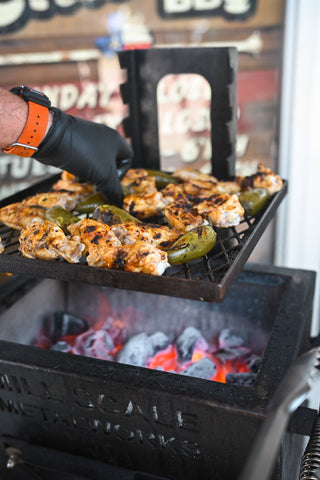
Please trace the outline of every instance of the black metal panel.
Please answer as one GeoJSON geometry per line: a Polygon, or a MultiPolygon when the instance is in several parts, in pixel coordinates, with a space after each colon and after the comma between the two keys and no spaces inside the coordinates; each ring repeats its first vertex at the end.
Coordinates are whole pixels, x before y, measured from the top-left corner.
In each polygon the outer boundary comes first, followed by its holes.
{"type": "MultiPolygon", "coordinates": [[[[81,281],[99,285],[105,285],[113,287],[212,302],[219,302],[223,301],[267,226],[273,218],[278,207],[287,192],[287,182],[285,181],[282,190],[274,195],[263,210],[257,216],[245,218],[238,227],[217,230],[217,243],[208,255],[187,264],[172,266],[161,277],[110,269],[90,267],[86,264],[70,264],[65,261],[48,261],[24,258],[19,253],[19,232],[0,224],[0,235],[5,246],[5,251],[0,257],[0,271],[24,275],[35,278],[50,278],[71,281],[81,281]]],[[[26,197],[35,193],[48,191],[58,177],[54,176],[12,196],[0,202],[0,207],[12,203],[20,201],[26,197]]]]}
{"type": "Polygon", "coordinates": [[[157,87],[162,77],[168,74],[181,74],[192,73],[202,75],[208,82],[212,90],[210,115],[211,123],[212,174],[221,179],[226,179],[235,175],[236,122],[237,98],[237,50],[233,48],[156,48],[144,50],[134,50],[119,52],[120,66],[127,70],[127,82],[121,85],[120,89],[124,103],[129,104],[129,116],[123,123],[126,136],[131,137],[132,146],[135,154],[134,167],[153,168],[160,169],[160,156],[158,130],[157,87]]]}

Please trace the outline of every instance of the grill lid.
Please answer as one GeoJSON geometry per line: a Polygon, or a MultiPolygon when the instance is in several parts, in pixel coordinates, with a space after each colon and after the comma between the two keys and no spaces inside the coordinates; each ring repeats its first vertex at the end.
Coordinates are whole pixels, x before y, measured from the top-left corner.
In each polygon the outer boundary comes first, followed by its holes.
{"type": "MultiPolygon", "coordinates": [[[[0,271],[36,278],[48,278],[67,281],[79,281],[99,285],[104,285],[118,288],[211,302],[222,302],[256,245],[258,241],[275,214],[277,209],[287,192],[287,183],[285,180],[283,188],[270,198],[264,209],[257,216],[245,217],[239,226],[218,230],[216,245],[209,254],[199,259],[186,264],[171,266],[161,277],[112,269],[89,267],[86,263],[70,264],[63,260],[48,261],[36,259],[23,258],[19,251],[19,232],[0,223],[0,235],[6,251],[0,256],[0,271]]],[[[42,192],[48,191],[61,175],[58,174],[0,201],[0,208],[11,203],[18,202],[26,197],[42,192]]]]}

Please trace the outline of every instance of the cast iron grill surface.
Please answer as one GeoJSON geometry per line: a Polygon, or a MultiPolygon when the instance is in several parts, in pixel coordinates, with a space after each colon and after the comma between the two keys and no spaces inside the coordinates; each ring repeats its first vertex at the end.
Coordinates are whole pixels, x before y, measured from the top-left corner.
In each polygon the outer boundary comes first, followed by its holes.
{"type": "MultiPolygon", "coordinates": [[[[287,182],[285,181],[281,191],[272,196],[265,207],[258,215],[244,218],[239,226],[226,229],[217,229],[217,241],[215,246],[209,254],[199,259],[186,264],[171,266],[161,277],[112,269],[89,267],[86,263],[70,264],[63,260],[49,261],[24,258],[19,251],[19,232],[7,227],[0,223],[0,235],[6,251],[0,256],[0,271],[40,278],[49,278],[68,281],[81,281],[93,284],[110,286],[126,289],[212,302],[222,302],[253,250],[264,231],[274,216],[279,205],[287,192],[287,182]]],[[[31,195],[48,191],[60,175],[56,175],[36,184],[1,201],[0,208],[11,203],[18,202],[31,195]]]]}

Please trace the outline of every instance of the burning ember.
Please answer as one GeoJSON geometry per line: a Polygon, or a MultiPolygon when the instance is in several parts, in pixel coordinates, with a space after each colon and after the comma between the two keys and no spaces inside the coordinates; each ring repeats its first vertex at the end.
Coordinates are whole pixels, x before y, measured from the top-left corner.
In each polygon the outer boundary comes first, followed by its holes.
{"type": "Polygon", "coordinates": [[[104,305],[103,318],[93,322],[82,319],[66,312],[58,311],[44,321],[42,330],[32,345],[44,348],[137,366],[209,380],[246,386],[252,385],[259,368],[261,358],[244,345],[244,340],[238,332],[228,328],[223,329],[216,338],[207,341],[200,330],[192,326],[186,327],[173,338],[169,338],[164,332],[159,331],[149,334],[143,331],[128,338],[126,326],[128,322],[135,321],[140,315],[134,307],[126,307],[120,313],[113,311],[109,305],[104,305]]]}

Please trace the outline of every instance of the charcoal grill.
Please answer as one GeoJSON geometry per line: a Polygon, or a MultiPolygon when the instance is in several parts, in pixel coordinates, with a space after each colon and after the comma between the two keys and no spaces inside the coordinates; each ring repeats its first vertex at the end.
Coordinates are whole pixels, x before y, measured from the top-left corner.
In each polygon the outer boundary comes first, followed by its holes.
{"type": "MultiPolygon", "coordinates": [[[[17,300],[17,291],[23,290],[21,284],[14,286],[3,291],[6,306],[0,316],[0,410],[2,434],[11,438],[11,445],[18,441],[89,458],[135,471],[141,471],[169,479],[228,479],[237,477],[264,416],[265,407],[286,370],[296,356],[310,348],[310,317],[315,276],[310,272],[246,265],[223,303],[209,303],[73,282],[57,280],[30,281],[24,284],[25,292],[17,300]],[[114,301],[137,306],[145,321],[131,326],[134,331],[152,331],[160,329],[170,330],[190,325],[197,326],[208,336],[224,326],[247,332],[249,343],[263,353],[262,363],[253,387],[245,387],[214,382],[138,367],[28,346],[44,317],[54,310],[62,308],[81,317],[99,308],[98,298],[101,293],[114,301]],[[144,311],[148,304],[154,314],[147,316],[144,311]]],[[[290,429],[284,440],[274,479],[294,479],[302,453],[300,434],[309,435],[316,411],[303,407],[293,417],[290,429]]]]}
{"type": "MultiPolygon", "coordinates": [[[[1,424],[0,453],[3,460],[9,446],[22,450],[27,465],[37,464],[37,478],[51,478],[53,459],[61,460],[61,471],[57,478],[105,478],[129,480],[185,480],[206,479],[227,480],[238,476],[265,415],[265,407],[288,367],[297,356],[311,347],[310,324],[314,284],[314,272],[248,265],[247,260],[287,192],[287,184],[284,180],[284,186],[257,216],[245,218],[239,227],[219,230],[216,247],[208,255],[189,264],[171,267],[161,277],[88,267],[84,264],[72,265],[62,261],[47,262],[22,258],[19,253],[17,232],[0,225],[0,235],[7,248],[0,258],[0,271],[15,274],[0,287],[0,412],[1,424]],[[200,326],[207,335],[224,325],[245,331],[264,357],[252,388],[225,384],[33,347],[28,344],[45,315],[58,308],[68,310],[81,317],[87,311],[93,308],[100,292],[111,297],[120,295],[125,302],[133,301],[139,306],[152,305],[152,312],[145,324],[132,327],[153,332],[158,327],[170,329],[188,325],[200,326]],[[79,463],[79,469],[70,467],[75,458],[79,463]],[[187,305],[189,314],[182,316],[187,305]]],[[[135,153],[135,167],[159,169],[155,84],[166,73],[202,73],[220,95],[213,95],[212,122],[220,136],[212,136],[212,173],[222,179],[233,178],[235,162],[236,76],[236,53],[234,49],[154,49],[150,51],[120,53],[120,65],[127,70],[127,81],[121,88],[124,101],[130,107],[130,114],[124,123],[126,134],[131,137],[135,153]]],[[[310,435],[317,412],[304,405],[297,410],[285,435],[272,480],[297,479],[302,451],[302,435],[310,435]]],[[[52,177],[0,202],[1,207],[50,188],[58,177],[52,177]]],[[[8,478],[20,478],[2,468],[8,478]]],[[[23,465],[18,464],[16,472],[23,475],[23,465]]]]}

